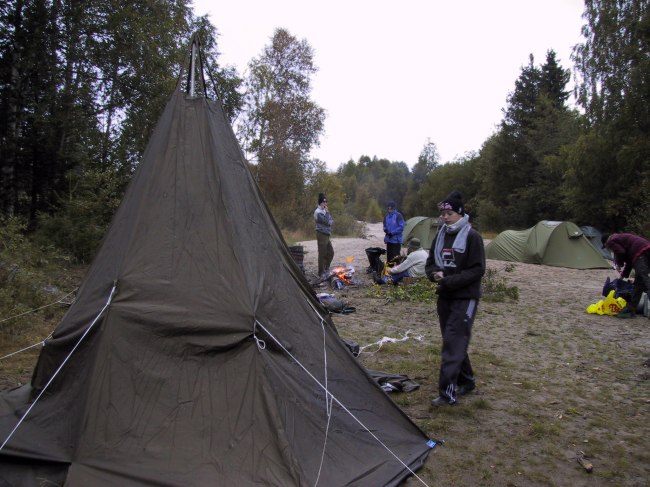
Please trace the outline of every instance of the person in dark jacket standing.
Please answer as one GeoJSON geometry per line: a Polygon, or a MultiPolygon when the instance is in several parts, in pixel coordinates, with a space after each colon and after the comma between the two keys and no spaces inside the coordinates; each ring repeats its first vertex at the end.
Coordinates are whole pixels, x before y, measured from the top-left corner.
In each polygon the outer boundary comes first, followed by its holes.
{"type": "Polygon", "coordinates": [[[387,252],[386,257],[387,262],[391,262],[396,257],[400,255],[403,234],[403,230],[405,226],[405,221],[403,215],[396,210],[395,202],[392,201],[387,204],[387,212],[383,220],[383,227],[385,234],[384,240],[387,252]]]}
{"type": "Polygon", "coordinates": [[[425,267],[426,276],[437,284],[437,309],[442,337],[442,347],[438,389],[439,396],[432,401],[432,406],[454,405],[460,396],[472,391],[475,387],[475,379],[468,352],[472,326],[474,321],[481,292],[481,280],[486,268],[484,245],[482,237],[469,223],[469,215],[465,214],[461,194],[453,190],[438,206],[443,223],[431,247],[425,267]]]}
{"type": "Polygon", "coordinates": [[[627,280],[633,268],[635,272],[634,286],[631,299],[626,304],[625,308],[615,316],[618,318],[634,318],[637,307],[644,292],[650,293],[650,241],[638,235],[627,233],[614,233],[608,237],[605,243],[605,247],[613,253],[614,263],[622,278],[627,280]]]}
{"type": "Polygon", "coordinates": [[[324,193],[319,193],[318,200],[318,205],[314,212],[314,216],[316,231],[318,254],[318,273],[321,278],[324,273],[328,271],[334,256],[334,250],[330,238],[333,221],[334,221],[328,209],[328,200],[324,193]]]}

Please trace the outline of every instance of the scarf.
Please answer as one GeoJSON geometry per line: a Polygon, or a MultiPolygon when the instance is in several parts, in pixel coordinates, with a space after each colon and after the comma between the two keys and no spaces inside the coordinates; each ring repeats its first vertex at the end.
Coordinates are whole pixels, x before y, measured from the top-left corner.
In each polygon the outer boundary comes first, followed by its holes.
{"type": "Polygon", "coordinates": [[[461,253],[465,252],[467,243],[467,239],[471,225],[469,222],[469,215],[465,214],[462,219],[451,225],[444,224],[438,234],[435,244],[435,262],[437,267],[441,269],[444,267],[442,260],[442,251],[444,244],[444,234],[456,234],[452,247],[454,251],[461,253]]]}

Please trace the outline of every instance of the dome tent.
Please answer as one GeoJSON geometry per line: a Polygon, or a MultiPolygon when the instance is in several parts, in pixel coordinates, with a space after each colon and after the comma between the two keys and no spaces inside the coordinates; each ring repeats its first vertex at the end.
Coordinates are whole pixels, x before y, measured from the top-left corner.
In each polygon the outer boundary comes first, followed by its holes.
{"type": "Polygon", "coordinates": [[[612,267],[587,239],[580,228],[572,222],[564,221],[540,221],[533,227],[522,231],[509,230],[499,233],[486,247],[486,258],[490,259],[508,261],[538,264],[579,269],[611,268],[612,267]]]}
{"type": "MultiPolygon", "coordinates": [[[[0,393],[0,485],[31,487],[42,485],[91,486],[324,485],[396,485],[423,465],[433,443],[387,396],[348,350],[290,253],[258,189],[220,103],[182,91],[179,83],[157,124],[141,162],[97,254],[81,284],[77,298],[42,349],[30,384],[0,393]]],[[[197,37],[192,38],[192,51],[200,51],[197,37]]]]}
{"type": "Polygon", "coordinates": [[[596,228],[592,226],[581,226],[580,228],[585,236],[588,240],[604,258],[608,260],[612,260],[612,255],[609,250],[604,247],[602,240],[603,233],[596,228]]]}
{"type": "Polygon", "coordinates": [[[429,250],[440,225],[438,217],[432,217],[416,216],[407,220],[403,232],[402,245],[406,245],[411,238],[417,238],[420,240],[422,248],[429,250]]]}

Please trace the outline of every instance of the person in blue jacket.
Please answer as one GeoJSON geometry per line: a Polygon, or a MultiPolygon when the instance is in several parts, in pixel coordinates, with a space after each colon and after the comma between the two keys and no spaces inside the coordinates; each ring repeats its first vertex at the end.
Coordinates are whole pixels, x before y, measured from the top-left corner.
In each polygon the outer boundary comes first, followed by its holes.
{"type": "Polygon", "coordinates": [[[385,234],[384,241],[386,244],[387,255],[386,256],[387,262],[391,262],[396,257],[400,255],[401,251],[401,246],[403,235],[403,230],[405,226],[405,221],[403,215],[396,210],[395,202],[391,201],[387,204],[387,212],[383,220],[383,227],[385,234]]]}

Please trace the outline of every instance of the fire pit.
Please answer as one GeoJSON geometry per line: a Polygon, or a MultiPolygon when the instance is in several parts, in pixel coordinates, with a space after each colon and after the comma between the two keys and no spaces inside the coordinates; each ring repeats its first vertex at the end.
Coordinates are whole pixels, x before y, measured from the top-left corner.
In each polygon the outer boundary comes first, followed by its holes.
{"type": "Polygon", "coordinates": [[[343,289],[344,286],[353,284],[353,275],[355,271],[354,267],[350,266],[335,266],[330,271],[330,279],[329,277],[330,286],[334,289],[343,289]]]}

